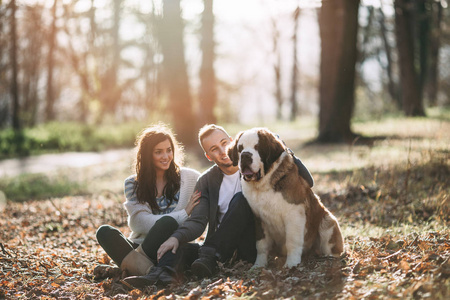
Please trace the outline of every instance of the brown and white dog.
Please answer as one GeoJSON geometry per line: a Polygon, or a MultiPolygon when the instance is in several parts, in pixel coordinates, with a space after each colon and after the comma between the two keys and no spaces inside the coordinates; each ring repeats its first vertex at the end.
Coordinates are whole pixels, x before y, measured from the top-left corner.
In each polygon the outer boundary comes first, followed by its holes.
{"type": "Polygon", "coordinates": [[[285,266],[289,268],[300,264],[302,254],[311,251],[327,256],[340,256],[344,250],[343,237],[337,220],[324,206],[317,195],[312,191],[310,185],[300,176],[292,154],[288,150],[282,141],[266,128],[255,128],[239,133],[227,152],[234,165],[239,165],[242,177],[242,191],[261,226],[257,226],[257,255],[255,267],[262,267],[267,265],[269,251],[274,247],[277,254],[287,256],[285,266]]]}

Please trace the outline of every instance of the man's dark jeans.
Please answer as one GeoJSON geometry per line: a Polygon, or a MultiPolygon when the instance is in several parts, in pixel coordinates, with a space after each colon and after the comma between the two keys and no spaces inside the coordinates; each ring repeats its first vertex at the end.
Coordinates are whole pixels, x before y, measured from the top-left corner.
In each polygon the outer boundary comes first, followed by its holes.
{"type": "Polygon", "coordinates": [[[256,246],[255,221],[253,213],[246,199],[241,192],[235,194],[230,202],[229,207],[219,227],[213,235],[204,242],[204,246],[214,247],[219,255],[219,261],[224,262],[232,258],[235,251],[237,251],[237,259],[241,259],[253,264],[256,259],[256,246]]]}
{"type": "MultiPolygon", "coordinates": [[[[256,257],[256,248],[255,221],[253,213],[247,201],[241,192],[235,194],[230,202],[229,207],[221,222],[220,226],[212,236],[205,240],[203,246],[215,248],[218,255],[219,261],[224,262],[231,259],[236,251],[237,258],[254,264],[256,257]]],[[[175,255],[170,251],[165,254],[159,261],[158,266],[166,266],[174,268],[179,274],[188,268],[198,257],[198,253],[199,245],[191,243],[181,245],[175,255]]]]}

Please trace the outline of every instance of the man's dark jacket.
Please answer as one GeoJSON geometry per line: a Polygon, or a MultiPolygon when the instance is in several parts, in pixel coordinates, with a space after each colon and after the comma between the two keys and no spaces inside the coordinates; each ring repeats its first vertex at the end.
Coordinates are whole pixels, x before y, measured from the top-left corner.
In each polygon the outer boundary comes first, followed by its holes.
{"type": "Polygon", "coordinates": [[[217,165],[214,165],[203,173],[199,178],[195,190],[201,192],[200,202],[193,210],[190,217],[176,230],[172,236],[173,237],[177,238],[180,244],[192,241],[199,237],[204,232],[206,227],[209,223],[206,239],[207,239],[216,231],[218,223],[218,215],[219,209],[218,204],[219,192],[223,177],[223,173],[217,165]]]}

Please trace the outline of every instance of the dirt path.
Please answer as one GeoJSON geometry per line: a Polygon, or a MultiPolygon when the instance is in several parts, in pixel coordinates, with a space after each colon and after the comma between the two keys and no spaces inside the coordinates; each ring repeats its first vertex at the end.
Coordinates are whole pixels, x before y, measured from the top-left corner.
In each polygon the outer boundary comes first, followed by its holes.
{"type": "Polygon", "coordinates": [[[16,159],[8,159],[0,161],[0,177],[11,177],[28,173],[50,173],[61,169],[72,168],[78,168],[87,167],[95,165],[100,165],[113,164],[120,161],[127,160],[131,160],[133,156],[133,149],[120,149],[118,150],[111,150],[100,152],[73,152],[39,155],[16,159]]]}

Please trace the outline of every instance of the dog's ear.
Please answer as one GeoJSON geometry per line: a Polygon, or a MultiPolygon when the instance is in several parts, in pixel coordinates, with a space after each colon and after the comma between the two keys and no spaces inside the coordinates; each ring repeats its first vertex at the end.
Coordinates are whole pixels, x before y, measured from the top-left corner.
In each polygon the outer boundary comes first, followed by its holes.
{"type": "Polygon", "coordinates": [[[258,144],[259,151],[264,163],[264,171],[266,175],[272,165],[279,157],[285,150],[286,148],[280,139],[276,137],[273,133],[266,129],[258,131],[258,137],[259,141],[258,144]]]}
{"type": "Polygon", "coordinates": [[[239,155],[238,151],[237,146],[239,139],[243,133],[244,132],[240,132],[236,137],[228,146],[228,148],[227,153],[229,157],[233,164],[233,166],[237,166],[238,164],[239,159],[239,155]]]}

